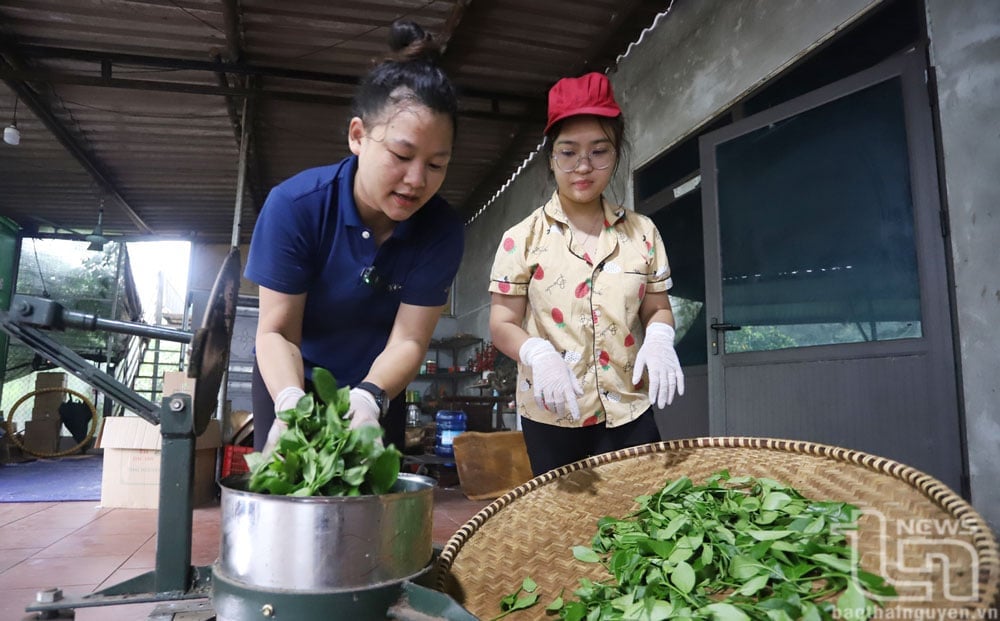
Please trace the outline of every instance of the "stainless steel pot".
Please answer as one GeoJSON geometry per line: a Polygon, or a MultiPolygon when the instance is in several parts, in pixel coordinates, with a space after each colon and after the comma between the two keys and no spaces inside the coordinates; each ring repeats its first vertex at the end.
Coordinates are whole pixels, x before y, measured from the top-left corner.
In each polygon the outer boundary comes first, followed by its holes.
{"type": "Polygon", "coordinates": [[[228,578],[252,587],[303,592],[325,592],[366,588],[415,576],[427,567],[432,557],[433,478],[403,473],[390,493],[376,496],[302,498],[254,493],[246,490],[247,476],[224,479],[221,488],[221,548],[216,570],[228,578]]]}

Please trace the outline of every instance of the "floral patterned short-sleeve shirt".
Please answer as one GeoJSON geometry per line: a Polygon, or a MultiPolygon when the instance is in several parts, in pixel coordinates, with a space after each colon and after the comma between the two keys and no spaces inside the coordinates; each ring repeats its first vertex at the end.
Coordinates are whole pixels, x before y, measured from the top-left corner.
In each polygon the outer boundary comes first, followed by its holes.
{"type": "Polygon", "coordinates": [[[535,404],[530,367],[519,363],[516,397],[519,414],[533,421],[567,427],[589,426],[603,422],[611,428],[633,421],[650,407],[645,374],[637,387],[631,381],[636,356],[645,334],[638,311],[645,294],[666,291],[672,286],[668,261],[661,236],[650,218],[603,201],[604,226],[600,233],[595,257],[589,257],[580,240],[575,240],[556,194],[544,205],[504,233],[493,264],[489,291],[507,295],[528,296],[524,327],[530,335],[548,339],[569,364],[585,391],[578,401],[582,418],[577,422],[567,415],[559,417],[535,404]]]}

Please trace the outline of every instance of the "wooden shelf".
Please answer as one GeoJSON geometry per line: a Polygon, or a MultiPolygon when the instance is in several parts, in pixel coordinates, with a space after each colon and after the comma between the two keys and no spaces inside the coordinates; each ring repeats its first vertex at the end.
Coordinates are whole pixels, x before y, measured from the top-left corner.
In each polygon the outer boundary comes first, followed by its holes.
{"type": "Polygon", "coordinates": [[[456,336],[432,340],[430,344],[430,349],[439,349],[452,350],[461,349],[482,344],[483,339],[472,335],[456,335],[456,336]]]}

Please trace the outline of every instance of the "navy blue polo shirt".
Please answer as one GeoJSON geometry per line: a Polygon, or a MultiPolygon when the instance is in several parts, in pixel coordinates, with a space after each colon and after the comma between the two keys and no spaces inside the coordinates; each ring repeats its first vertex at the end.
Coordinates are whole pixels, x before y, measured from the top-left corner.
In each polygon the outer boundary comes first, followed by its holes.
{"type": "Polygon", "coordinates": [[[255,225],[245,271],[246,278],[266,288],[288,294],[306,293],[301,350],[307,378],[315,365],[328,369],[341,385],[353,385],[362,380],[386,344],[400,303],[421,306],[437,306],[446,303],[449,289],[460,264],[464,247],[464,228],[458,214],[437,194],[408,220],[397,224],[390,238],[377,249],[372,231],[361,222],[353,196],[353,182],[358,159],[353,155],[336,164],[306,170],[277,185],[270,193],[255,225]]]}

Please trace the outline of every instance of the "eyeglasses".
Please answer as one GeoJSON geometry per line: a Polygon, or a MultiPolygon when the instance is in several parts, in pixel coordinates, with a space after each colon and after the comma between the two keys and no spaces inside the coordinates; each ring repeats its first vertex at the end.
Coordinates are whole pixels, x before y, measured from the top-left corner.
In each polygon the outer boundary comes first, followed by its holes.
{"type": "Polygon", "coordinates": [[[583,159],[587,159],[591,167],[596,170],[603,170],[609,168],[614,163],[616,151],[612,148],[608,147],[600,147],[592,150],[588,153],[581,153],[572,149],[562,149],[554,151],[552,157],[558,168],[564,172],[573,172],[579,167],[583,159]]]}

